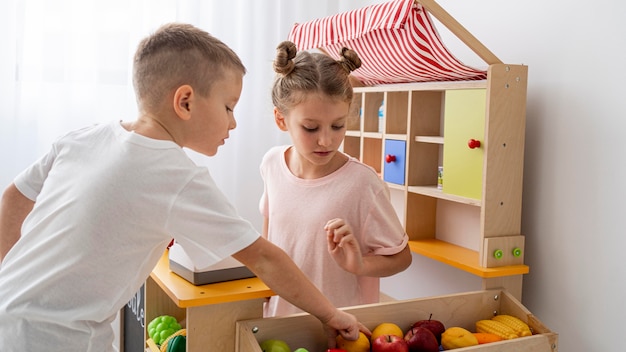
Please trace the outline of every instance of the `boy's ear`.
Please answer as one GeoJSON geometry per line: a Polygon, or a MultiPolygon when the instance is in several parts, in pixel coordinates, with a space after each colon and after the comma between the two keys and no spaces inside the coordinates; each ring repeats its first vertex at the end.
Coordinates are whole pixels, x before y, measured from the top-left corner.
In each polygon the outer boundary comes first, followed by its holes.
{"type": "Polygon", "coordinates": [[[188,85],[182,85],[175,91],[173,99],[173,107],[176,114],[183,120],[189,120],[191,117],[191,111],[193,106],[195,95],[194,91],[192,87],[188,85]]]}
{"type": "Polygon", "coordinates": [[[277,107],[274,107],[274,112],[275,122],[279,129],[283,131],[287,131],[288,130],[285,122],[285,118],[283,114],[279,111],[277,107]]]}

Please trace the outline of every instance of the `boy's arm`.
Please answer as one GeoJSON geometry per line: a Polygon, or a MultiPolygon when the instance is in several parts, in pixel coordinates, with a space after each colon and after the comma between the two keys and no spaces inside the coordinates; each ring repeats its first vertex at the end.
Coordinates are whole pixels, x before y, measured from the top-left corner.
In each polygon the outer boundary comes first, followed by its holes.
{"type": "Polygon", "coordinates": [[[326,325],[329,347],[335,347],[335,338],[338,332],[347,339],[356,340],[360,331],[370,334],[369,330],[359,323],[355,317],[334,307],[322,293],[312,284],[283,250],[261,237],[249,246],[232,256],[248,267],[269,287],[277,294],[296,306],[316,317],[326,325]]]}
{"type": "Polygon", "coordinates": [[[21,236],[21,229],[23,221],[33,208],[34,202],[23,195],[12,182],[4,192],[0,204],[0,263],[5,256],[21,236]]]}

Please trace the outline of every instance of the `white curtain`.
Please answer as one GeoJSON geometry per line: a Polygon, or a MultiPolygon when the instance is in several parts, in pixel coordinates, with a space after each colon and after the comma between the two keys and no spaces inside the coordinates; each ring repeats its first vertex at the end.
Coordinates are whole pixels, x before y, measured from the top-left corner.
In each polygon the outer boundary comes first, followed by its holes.
{"type": "Polygon", "coordinates": [[[292,24],[368,5],[379,1],[339,0],[308,1],[302,0],[106,0],[3,0],[0,4],[0,188],[8,185],[16,174],[46,152],[53,140],[70,129],[113,120],[130,120],[135,118],[136,110],[131,80],[131,63],[137,42],[161,24],[174,21],[188,22],[206,30],[224,41],[240,55],[248,70],[240,102],[235,111],[238,127],[213,159],[189,153],[199,163],[208,167],[216,181],[243,215],[260,229],[261,220],[257,205],[263,187],[257,168],[264,152],[271,146],[289,142],[288,136],[274,126],[269,92],[273,74],[271,65],[277,44],[285,39],[292,24]]]}

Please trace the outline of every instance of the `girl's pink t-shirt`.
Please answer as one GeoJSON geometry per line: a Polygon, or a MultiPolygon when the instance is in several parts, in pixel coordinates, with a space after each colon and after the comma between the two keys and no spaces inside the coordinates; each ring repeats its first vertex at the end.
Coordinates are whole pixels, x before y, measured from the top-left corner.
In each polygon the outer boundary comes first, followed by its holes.
{"type": "MultiPolygon", "coordinates": [[[[270,149],[264,157],[260,168],[264,183],[264,192],[260,201],[260,211],[268,220],[268,240],[282,248],[327,298],[337,307],[342,307],[379,302],[379,277],[356,276],[342,269],[328,253],[324,226],[330,219],[343,218],[349,223],[359,243],[363,255],[392,255],[398,253],[406,246],[408,238],[389,199],[389,190],[374,169],[351,157],[342,167],[330,175],[317,179],[301,179],[292,174],[286,164],[284,155],[289,146],[281,146],[270,149]]],[[[264,316],[278,316],[302,312],[279,296],[274,296],[265,304],[264,316]]]]}

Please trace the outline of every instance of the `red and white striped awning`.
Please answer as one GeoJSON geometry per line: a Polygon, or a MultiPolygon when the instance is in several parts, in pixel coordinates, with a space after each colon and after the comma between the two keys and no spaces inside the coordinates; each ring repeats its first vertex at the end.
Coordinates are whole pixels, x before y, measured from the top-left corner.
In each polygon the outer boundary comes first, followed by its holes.
{"type": "Polygon", "coordinates": [[[436,81],[481,80],[486,78],[486,71],[466,66],[453,56],[444,45],[427,11],[418,3],[413,0],[396,0],[369,6],[359,9],[294,25],[287,38],[296,44],[298,50],[321,49],[335,59],[339,59],[339,53],[342,47],[347,47],[357,52],[362,61],[362,66],[351,74],[365,85],[436,81]]]}

